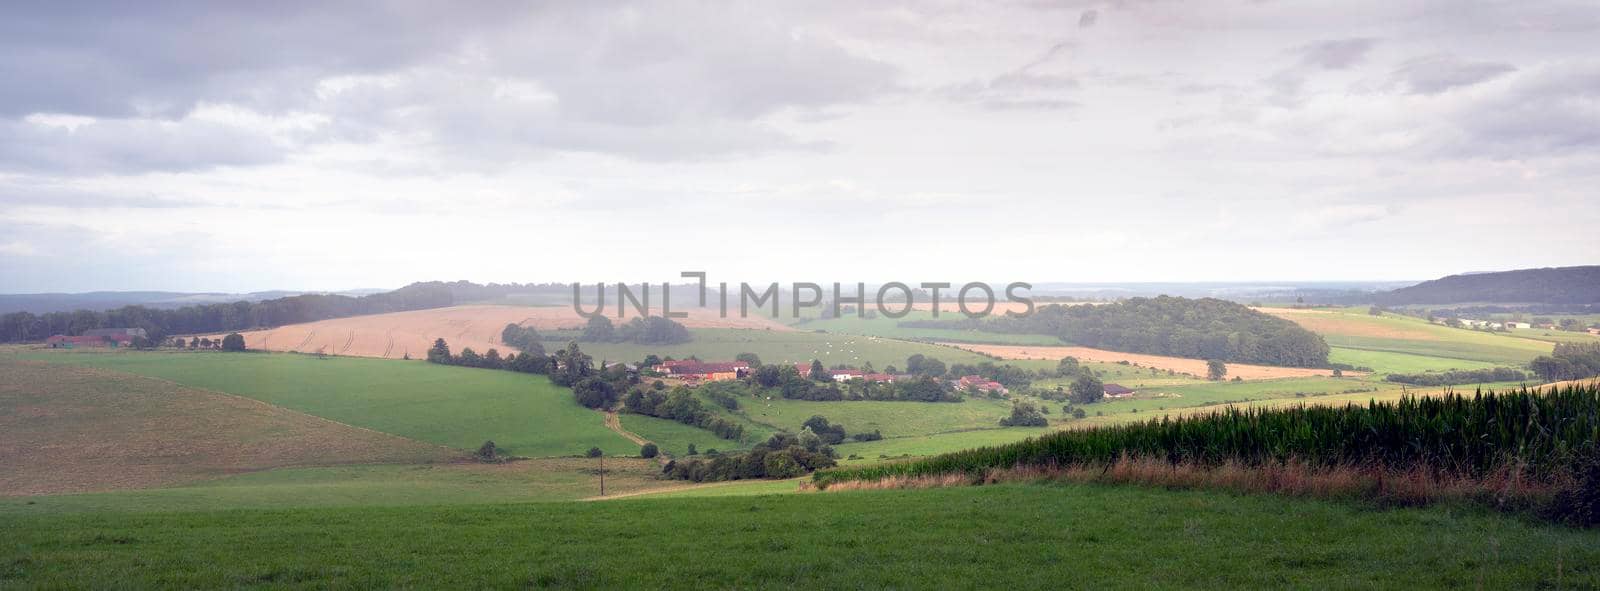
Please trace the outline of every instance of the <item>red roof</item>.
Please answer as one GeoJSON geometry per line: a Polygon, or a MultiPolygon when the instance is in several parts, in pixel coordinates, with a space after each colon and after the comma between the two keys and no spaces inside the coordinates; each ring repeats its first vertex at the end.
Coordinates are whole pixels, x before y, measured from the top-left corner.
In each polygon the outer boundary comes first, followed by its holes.
{"type": "Polygon", "coordinates": [[[692,374],[704,374],[734,372],[749,368],[749,364],[743,361],[719,362],[672,361],[663,363],[669,371],[673,375],[692,374]]]}

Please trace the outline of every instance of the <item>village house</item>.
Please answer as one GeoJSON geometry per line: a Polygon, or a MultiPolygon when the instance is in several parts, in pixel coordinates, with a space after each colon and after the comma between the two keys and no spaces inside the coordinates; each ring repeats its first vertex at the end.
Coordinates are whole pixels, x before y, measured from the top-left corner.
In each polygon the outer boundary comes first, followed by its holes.
{"type": "MultiPolygon", "coordinates": [[[[847,369],[825,369],[831,378],[838,382],[844,382],[854,379],[863,379],[867,381],[880,383],[893,382],[898,376],[880,373],[868,373],[862,370],[845,368],[847,369]]],[[[794,365],[797,373],[803,377],[809,377],[811,369],[810,363],[799,363],[794,365]]]]}
{"type": "Polygon", "coordinates": [[[1004,395],[1009,393],[1007,389],[1001,384],[995,381],[985,379],[977,375],[967,375],[960,378],[956,381],[955,386],[958,390],[966,390],[970,387],[978,390],[984,392],[998,393],[1004,395]]]}
{"type": "Polygon", "coordinates": [[[655,367],[656,370],[669,376],[692,381],[718,381],[738,379],[745,377],[749,374],[750,367],[748,363],[743,361],[719,362],[703,362],[692,360],[675,360],[665,362],[655,367]]]}

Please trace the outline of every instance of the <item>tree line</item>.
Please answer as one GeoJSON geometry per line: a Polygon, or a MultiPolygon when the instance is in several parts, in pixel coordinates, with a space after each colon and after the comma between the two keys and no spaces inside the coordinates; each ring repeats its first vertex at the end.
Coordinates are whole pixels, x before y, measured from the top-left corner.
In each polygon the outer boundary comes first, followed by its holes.
{"type": "Polygon", "coordinates": [[[82,310],[35,315],[28,312],[16,312],[0,316],[0,342],[36,342],[57,334],[76,336],[96,328],[143,328],[154,342],[163,342],[169,335],[228,332],[301,323],[342,317],[453,306],[456,300],[449,285],[438,282],[412,284],[394,291],[363,296],[349,296],[333,294],[306,294],[253,302],[245,301],[187,306],[174,309],[162,309],[133,305],[107,310],[82,310]]]}
{"type": "Polygon", "coordinates": [[[1530,362],[1530,367],[1535,374],[1546,381],[1559,381],[1584,379],[1600,377],[1600,343],[1559,343],[1554,346],[1552,355],[1539,357],[1530,362]]]}
{"type": "Polygon", "coordinates": [[[692,340],[692,335],[683,325],[668,318],[656,316],[633,318],[619,327],[614,325],[608,317],[596,315],[589,318],[578,340],[585,342],[625,342],[646,345],[665,345],[685,343],[692,340]]]}
{"type": "Polygon", "coordinates": [[[1212,298],[1189,298],[1162,296],[1154,298],[1132,298],[1106,305],[1044,305],[1028,316],[1006,316],[978,319],[902,321],[899,326],[919,328],[952,328],[1016,334],[1042,334],[1055,336],[1069,343],[1110,350],[1232,362],[1298,367],[1327,367],[1330,349],[1322,337],[1290,321],[1265,314],[1238,303],[1212,298]]]}
{"type": "Polygon", "coordinates": [[[670,478],[698,482],[708,482],[768,478],[776,479],[791,478],[836,465],[835,452],[816,433],[804,428],[799,434],[778,433],[744,453],[711,455],[671,461],[663,467],[663,474],[670,478]]]}
{"type": "Polygon", "coordinates": [[[1511,368],[1498,367],[1494,368],[1467,370],[1452,370],[1441,372],[1428,372],[1409,374],[1392,373],[1385,376],[1386,381],[1427,387],[1500,382],[1519,382],[1527,379],[1528,374],[1521,370],[1511,368]]]}

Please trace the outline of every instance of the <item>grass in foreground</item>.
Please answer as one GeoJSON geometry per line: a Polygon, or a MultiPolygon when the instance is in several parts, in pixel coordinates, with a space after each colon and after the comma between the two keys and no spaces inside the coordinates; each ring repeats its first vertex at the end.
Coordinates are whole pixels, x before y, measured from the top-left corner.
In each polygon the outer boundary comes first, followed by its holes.
{"type": "Polygon", "coordinates": [[[37,351],[23,354],[23,358],[83,365],[169,380],[180,384],[237,395],[356,426],[464,450],[474,450],[487,439],[516,455],[537,456],[577,455],[596,445],[612,455],[638,455],[638,446],[605,427],[603,415],[577,405],[568,389],[557,387],[542,376],[392,360],[271,353],[239,353],[178,351],[136,352],[37,351]]]}
{"type": "Polygon", "coordinates": [[[1442,508],[1377,511],[1343,504],[1269,497],[1084,485],[1004,485],[919,491],[871,491],[789,496],[627,500],[606,503],[209,512],[205,513],[0,517],[7,538],[0,548],[0,587],[221,587],[276,585],[317,587],[580,588],[1147,588],[1151,587],[1566,588],[1600,585],[1600,533],[1535,525],[1498,515],[1442,508]]]}

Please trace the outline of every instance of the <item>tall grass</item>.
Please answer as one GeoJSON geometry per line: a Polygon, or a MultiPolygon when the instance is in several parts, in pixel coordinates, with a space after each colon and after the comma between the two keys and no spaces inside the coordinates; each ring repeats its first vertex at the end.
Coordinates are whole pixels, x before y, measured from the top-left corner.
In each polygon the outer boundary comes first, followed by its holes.
{"type": "Polygon", "coordinates": [[[1293,464],[1317,468],[1338,467],[1391,472],[1427,472],[1441,477],[1479,479],[1512,471],[1522,478],[1554,482],[1576,479],[1580,458],[1592,457],[1600,443],[1600,383],[1537,391],[1479,392],[1469,396],[1451,393],[1435,397],[1409,397],[1396,401],[1334,407],[1312,406],[1265,409],[1229,409],[1209,414],[1055,433],[1012,444],[955,452],[917,461],[817,472],[813,478],[819,488],[842,482],[933,477],[962,473],[977,481],[992,471],[1021,467],[1110,466],[1127,457],[1191,466],[1277,466],[1293,464]]]}

